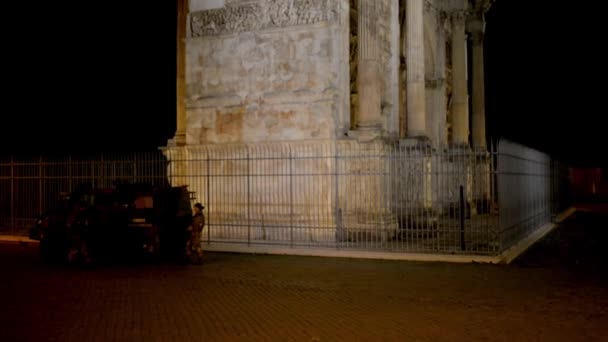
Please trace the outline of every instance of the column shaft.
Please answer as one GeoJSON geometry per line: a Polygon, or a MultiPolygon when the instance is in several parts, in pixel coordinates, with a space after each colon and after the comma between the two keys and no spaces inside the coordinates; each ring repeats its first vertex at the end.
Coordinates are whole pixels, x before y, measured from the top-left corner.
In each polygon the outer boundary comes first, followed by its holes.
{"type": "Polygon", "coordinates": [[[357,82],[359,109],[358,128],[380,128],[381,122],[381,92],[379,58],[380,51],[379,50],[377,16],[379,3],[376,1],[358,0],[358,73],[357,82]]]}
{"type": "Polygon", "coordinates": [[[472,32],[472,107],[472,139],[474,147],[483,148],[487,148],[486,143],[485,101],[484,76],[483,40],[483,31],[472,32]]]}
{"type": "Polygon", "coordinates": [[[185,46],[188,9],[188,0],[178,0],[177,4],[178,8],[177,19],[177,57],[176,66],[177,66],[176,75],[176,131],[174,139],[177,145],[181,145],[185,144],[186,136],[186,112],[185,108],[186,86],[185,76],[186,68],[186,51],[185,46]]]}
{"type": "Polygon", "coordinates": [[[406,102],[407,112],[407,137],[427,137],[426,124],[425,74],[424,55],[424,41],[423,22],[424,4],[423,0],[407,0],[406,9],[407,43],[406,56],[407,90],[407,98],[406,102]]]}
{"type": "Polygon", "coordinates": [[[453,90],[452,117],[452,143],[460,145],[468,144],[469,134],[469,118],[468,101],[467,78],[466,51],[466,40],[464,14],[458,11],[452,18],[453,22],[452,31],[452,68],[453,90]]]}

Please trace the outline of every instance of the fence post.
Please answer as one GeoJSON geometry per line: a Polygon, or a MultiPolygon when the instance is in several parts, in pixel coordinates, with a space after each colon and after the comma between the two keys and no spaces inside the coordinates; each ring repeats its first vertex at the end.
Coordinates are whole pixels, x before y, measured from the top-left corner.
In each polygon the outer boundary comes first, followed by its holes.
{"type": "Polygon", "coordinates": [[[207,181],[207,189],[206,193],[207,201],[206,205],[208,209],[208,213],[207,216],[208,220],[207,224],[208,240],[207,238],[208,245],[210,242],[211,218],[210,193],[210,165],[209,152],[207,149],[207,158],[206,163],[207,171],[206,175],[207,181]]]}
{"type": "Polygon", "coordinates": [[[134,152],[133,159],[133,183],[137,183],[137,156],[134,152]]]}
{"type": "Polygon", "coordinates": [[[112,181],[113,181],[117,180],[118,176],[117,178],[116,164],[120,161],[119,160],[115,155],[113,162],[112,160],[112,168],[111,177],[110,177],[112,181]]]}
{"type": "Polygon", "coordinates": [[[289,146],[289,172],[290,194],[290,245],[293,249],[294,245],[294,238],[293,234],[294,226],[294,212],[293,189],[293,178],[292,153],[291,146],[289,146]]]}
{"type": "Polygon", "coordinates": [[[333,152],[334,168],[334,211],[336,227],[336,248],[338,249],[340,248],[340,244],[344,237],[344,232],[342,218],[342,211],[339,204],[339,183],[338,167],[339,163],[338,156],[338,147],[336,143],[334,143],[334,154],[333,152]]]}
{"type": "Polygon", "coordinates": [[[11,174],[10,181],[10,197],[11,205],[10,203],[11,211],[11,232],[13,232],[14,234],[15,228],[15,208],[14,181],[14,160],[12,156],[11,155],[10,168],[10,176],[11,174]]]}
{"type": "Polygon", "coordinates": [[[499,234],[500,228],[500,202],[498,196],[498,175],[497,171],[498,159],[498,155],[496,147],[496,141],[492,141],[491,146],[490,169],[489,171],[491,179],[490,182],[490,200],[491,198],[490,207],[491,215],[496,215],[496,220],[493,221],[494,227],[491,238],[494,240],[494,251],[496,255],[501,251],[499,234]]]}
{"type": "Polygon", "coordinates": [[[503,252],[505,243],[504,238],[503,229],[505,216],[507,213],[502,209],[506,208],[506,200],[505,195],[503,192],[504,185],[507,181],[505,173],[503,170],[504,168],[504,160],[505,156],[502,152],[500,139],[494,146],[495,150],[496,165],[495,168],[496,182],[496,186],[495,191],[498,210],[498,226],[497,224],[498,232],[497,236],[498,246],[498,253],[503,252]]]}
{"type": "Polygon", "coordinates": [[[72,160],[71,155],[68,155],[68,192],[71,193],[72,191],[72,160]]]}
{"type": "Polygon", "coordinates": [[[43,199],[42,201],[43,193],[43,160],[42,156],[40,156],[39,161],[39,193],[38,210],[38,214],[42,214],[42,205],[43,199]]]}
{"type": "Polygon", "coordinates": [[[550,185],[549,188],[549,202],[550,218],[551,222],[554,222],[557,214],[557,204],[556,197],[557,199],[556,174],[556,164],[553,158],[550,158],[550,162],[549,181],[550,185]]]}
{"type": "Polygon", "coordinates": [[[465,214],[464,190],[464,188],[461,184],[460,189],[460,238],[461,250],[464,251],[466,246],[465,245],[465,214]]]}
{"type": "Polygon", "coordinates": [[[247,148],[246,156],[247,172],[247,229],[248,227],[247,236],[247,245],[250,246],[251,221],[251,217],[250,213],[251,207],[251,201],[250,194],[251,196],[250,185],[250,159],[249,148],[247,148]]]}
{"type": "Polygon", "coordinates": [[[100,188],[104,188],[106,183],[105,174],[105,165],[103,155],[103,153],[100,154],[100,159],[98,167],[99,167],[99,178],[101,185],[99,185],[100,188]]]}

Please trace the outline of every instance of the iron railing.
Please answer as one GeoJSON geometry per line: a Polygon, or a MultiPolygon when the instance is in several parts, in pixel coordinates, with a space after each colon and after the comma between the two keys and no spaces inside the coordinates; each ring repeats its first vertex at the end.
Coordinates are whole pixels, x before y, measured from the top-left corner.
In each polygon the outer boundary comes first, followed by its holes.
{"type": "Polygon", "coordinates": [[[88,183],[96,187],[109,187],[116,179],[165,185],[187,185],[193,194],[193,201],[204,202],[207,226],[203,232],[203,243],[237,244],[375,251],[497,255],[551,220],[551,214],[563,206],[557,204],[560,184],[556,179],[556,165],[547,155],[504,140],[492,151],[464,148],[434,149],[428,146],[402,144],[341,142],[205,146],[193,146],[167,149],[162,152],[90,158],[42,158],[22,160],[14,158],[0,162],[0,233],[23,234],[32,225],[35,216],[56,204],[61,192],[71,192],[77,184],[88,183]]]}

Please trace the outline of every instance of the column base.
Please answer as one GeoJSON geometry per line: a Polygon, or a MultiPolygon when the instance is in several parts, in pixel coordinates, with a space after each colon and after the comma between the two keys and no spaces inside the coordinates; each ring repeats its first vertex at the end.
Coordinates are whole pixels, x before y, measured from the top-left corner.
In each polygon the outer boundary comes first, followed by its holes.
{"type": "Polygon", "coordinates": [[[464,142],[462,143],[453,143],[451,144],[447,147],[448,151],[462,151],[471,152],[471,148],[469,144],[464,142]]]}
{"type": "Polygon", "coordinates": [[[177,134],[176,132],[175,136],[167,141],[167,145],[165,146],[169,147],[184,146],[186,145],[186,135],[184,134],[177,134]]]}
{"type": "Polygon", "coordinates": [[[399,140],[399,145],[400,147],[404,147],[410,149],[430,149],[432,146],[431,141],[428,137],[424,136],[420,136],[418,137],[409,137],[402,139],[399,140]]]}
{"type": "Polygon", "coordinates": [[[374,140],[387,138],[383,129],[377,125],[371,125],[369,126],[360,126],[355,130],[349,130],[347,134],[348,137],[355,139],[360,142],[369,142],[374,140]]]}

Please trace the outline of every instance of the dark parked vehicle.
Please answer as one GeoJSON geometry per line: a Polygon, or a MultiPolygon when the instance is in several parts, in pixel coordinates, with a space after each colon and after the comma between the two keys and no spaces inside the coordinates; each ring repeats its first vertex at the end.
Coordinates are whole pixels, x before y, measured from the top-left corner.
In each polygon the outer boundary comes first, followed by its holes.
{"type": "Polygon", "coordinates": [[[89,187],[83,187],[62,198],[58,206],[42,214],[30,232],[30,238],[40,239],[40,253],[43,258],[66,261],[70,263],[88,263],[105,260],[121,260],[125,258],[179,258],[184,246],[187,227],[191,224],[192,216],[189,193],[186,187],[156,187],[145,184],[118,184],[110,189],[96,189],[89,187]]]}

